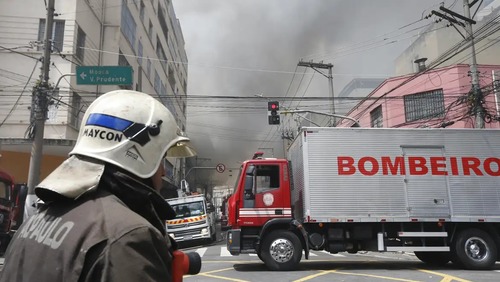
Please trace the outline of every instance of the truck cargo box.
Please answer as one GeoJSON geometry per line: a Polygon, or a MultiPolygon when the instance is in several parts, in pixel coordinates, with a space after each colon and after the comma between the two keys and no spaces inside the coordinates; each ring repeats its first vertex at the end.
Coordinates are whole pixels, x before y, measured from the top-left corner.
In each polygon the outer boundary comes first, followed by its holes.
{"type": "Polygon", "coordinates": [[[292,193],[292,205],[294,217],[305,222],[324,222],[435,221],[500,221],[500,131],[484,129],[411,129],[353,128],[314,128],[302,128],[288,152],[288,158],[291,162],[293,184],[292,193]]]}

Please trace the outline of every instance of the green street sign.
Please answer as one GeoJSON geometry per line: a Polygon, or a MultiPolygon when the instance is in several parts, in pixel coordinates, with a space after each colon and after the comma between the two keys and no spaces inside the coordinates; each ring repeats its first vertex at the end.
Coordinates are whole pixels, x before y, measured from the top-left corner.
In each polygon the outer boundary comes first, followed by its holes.
{"type": "Polygon", "coordinates": [[[76,70],[77,82],[78,85],[129,85],[133,84],[133,75],[131,66],[76,66],[76,70]]]}

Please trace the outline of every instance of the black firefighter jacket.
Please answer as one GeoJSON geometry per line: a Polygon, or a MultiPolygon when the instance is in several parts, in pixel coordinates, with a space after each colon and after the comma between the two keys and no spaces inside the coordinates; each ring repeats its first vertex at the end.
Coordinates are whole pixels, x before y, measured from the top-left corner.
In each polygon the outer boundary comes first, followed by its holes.
{"type": "Polygon", "coordinates": [[[18,231],[10,244],[6,253],[4,267],[1,274],[0,281],[51,281],[171,281],[171,244],[165,231],[164,220],[172,216],[172,209],[155,190],[121,172],[107,167],[97,189],[78,198],[77,200],[62,198],[41,208],[39,213],[30,217],[18,231]]]}

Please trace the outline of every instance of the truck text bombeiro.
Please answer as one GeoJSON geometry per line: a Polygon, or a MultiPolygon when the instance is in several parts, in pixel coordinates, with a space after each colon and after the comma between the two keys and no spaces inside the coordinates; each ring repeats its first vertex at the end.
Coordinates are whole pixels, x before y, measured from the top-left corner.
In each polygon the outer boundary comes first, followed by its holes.
{"type": "Polygon", "coordinates": [[[233,196],[228,201],[228,223],[231,227],[227,236],[227,248],[234,255],[241,253],[257,253],[269,268],[275,270],[295,270],[303,252],[307,260],[310,250],[325,250],[331,253],[367,251],[412,251],[423,262],[434,265],[443,265],[451,261],[458,266],[467,269],[490,269],[499,258],[500,232],[500,130],[454,129],[388,129],[360,128],[317,128],[302,128],[288,150],[287,159],[255,157],[243,162],[233,196]]]}

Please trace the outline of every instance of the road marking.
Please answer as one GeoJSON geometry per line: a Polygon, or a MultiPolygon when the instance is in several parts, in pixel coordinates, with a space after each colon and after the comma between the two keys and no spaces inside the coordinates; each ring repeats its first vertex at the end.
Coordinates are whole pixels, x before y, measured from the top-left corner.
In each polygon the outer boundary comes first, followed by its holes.
{"type": "Polygon", "coordinates": [[[423,272],[436,275],[443,277],[444,278],[440,281],[443,282],[455,281],[464,282],[470,282],[472,281],[460,278],[446,274],[428,270],[424,269],[416,269],[418,270],[422,272],[423,272]]]}
{"type": "Polygon", "coordinates": [[[220,247],[220,255],[221,257],[225,257],[232,256],[230,252],[228,251],[226,247],[220,247]]]}
{"type": "Polygon", "coordinates": [[[412,282],[419,282],[416,280],[411,280],[407,279],[399,278],[384,276],[367,274],[353,273],[347,272],[343,272],[335,271],[336,274],[341,274],[357,276],[362,276],[376,278],[391,280],[397,281],[412,282]]]}
{"type": "Polygon", "coordinates": [[[201,256],[199,257],[203,257],[203,256],[207,250],[207,247],[203,247],[205,248],[199,248],[195,251],[201,256]]]}
{"type": "MultiPolygon", "coordinates": [[[[212,273],[223,272],[223,271],[234,270],[234,269],[232,266],[231,268],[227,268],[209,271],[207,272],[203,272],[196,275],[197,276],[204,276],[219,279],[232,281],[239,282],[249,282],[246,280],[244,280],[226,277],[221,276],[217,275],[213,275],[212,273]]],[[[189,277],[192,275],[187,275],[183,277],[189,277]]]]}
{"type": "Polygon", "coordinates": [[[293,281],[296,282],[301,282],[309,280],[323,275],[336,272],[336,270],[333,270],[329,271],[322,271],[319,273],[318,273],[304,277],[300,279],[296,280],[293,281]]]}
{"type": "Polygon", "coordinates": [[[336,270],[332,270],[326,271],[323,270],[319,273],[313,274],[294,281],[295,282],[301,282],[309,280],[317,277],[320,276],[328,274],[340,274],[356,276],[360,276],[390,280],[408,282],[417,282],[419,281],[392,277],[375,275],[346,272],[340,272],[339,269],[334,269],[336,270]]]}

